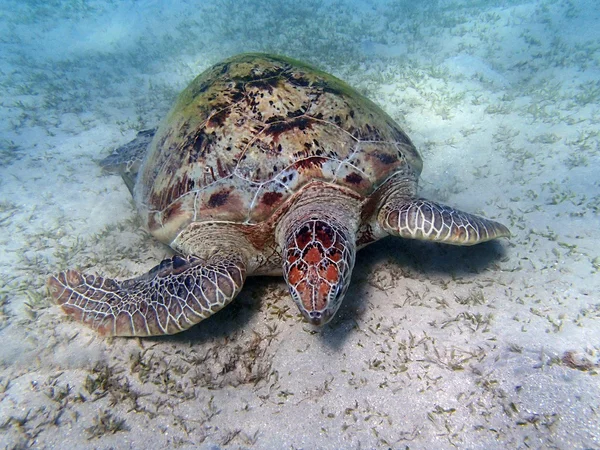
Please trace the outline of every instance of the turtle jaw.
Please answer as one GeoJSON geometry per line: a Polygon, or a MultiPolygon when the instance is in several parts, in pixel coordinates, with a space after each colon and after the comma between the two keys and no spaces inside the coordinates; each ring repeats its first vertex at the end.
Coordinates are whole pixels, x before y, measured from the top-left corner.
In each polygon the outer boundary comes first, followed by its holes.
{"type": "Polygon", "coordinates": [[[314,311],[304,315],[308,322],[315,326],[320,326],[324,325],[329,322],[335,313],[335,312],[331,313],[314,311]]]}

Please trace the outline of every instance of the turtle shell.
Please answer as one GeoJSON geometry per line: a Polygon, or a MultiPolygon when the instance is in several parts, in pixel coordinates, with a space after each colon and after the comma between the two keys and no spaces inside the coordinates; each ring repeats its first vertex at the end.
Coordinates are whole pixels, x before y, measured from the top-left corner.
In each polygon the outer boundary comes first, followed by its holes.
{"type": "Polygon", "coordinates": [[[151,232],[163,242],[170,243],[182,229],[193,222],[218,221],[253,224],[265,221],[296,192],[312,180],[320,180],[349,188],[366,198],[396,171],[407,170],[417,179],[422,167],[421,159],[411,141],[392,119],[377,106],[339,79],[303,63],[283,57],[263,54],[243,54],[217,64],[200,75],[181,93],[174,106],[157,131],[141,169],[135,189],[136,200],[151,232]]]}

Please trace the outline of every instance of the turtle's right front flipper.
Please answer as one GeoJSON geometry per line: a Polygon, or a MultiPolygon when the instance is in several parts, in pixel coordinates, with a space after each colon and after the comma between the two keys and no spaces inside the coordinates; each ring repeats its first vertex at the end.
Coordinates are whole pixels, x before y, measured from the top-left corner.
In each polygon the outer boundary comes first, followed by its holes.
{"type": "Polygon", "coordinates": [[[162,262],[144,275],[129,280],[119,281],[92,275],[81,274],[73,270],[63,272],[48,280],[49,293],[68,315],[98,331],[102,335],[125,336],[145,336],[173,334],[183,331],[220,310],[238,294],[245,280],[246,270],[243,261],[215,259],[207,261],[194,257],[183,258],[176,256],[162,262]]]}
{"type": "Polygon", "coordinates": [[[147,150],[156,132],[156,128],[138,132],[134,140],[118,148],[110,155],[100,161],[101,166],[105,172],[110,173],[119,174],[122,178],[131,193],[133,194],[133,189],[139,170],[147,152],[147,150]]]}

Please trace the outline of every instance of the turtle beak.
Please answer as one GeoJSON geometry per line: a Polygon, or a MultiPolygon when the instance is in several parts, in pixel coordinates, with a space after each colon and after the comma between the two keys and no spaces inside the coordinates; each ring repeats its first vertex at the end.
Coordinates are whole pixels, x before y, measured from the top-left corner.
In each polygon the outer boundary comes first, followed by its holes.
{"type": "Polygon", "coordinates": [[[343,296],[343,292],[337,296],[333,295],[319,296],[319,289],[314,286],[303,284],[294,286],[290,286],[290,293],[299,310],[306,320],[313,325],[318,326],[323,326],[333,318],[342,302],[343,296]]]}
{"type": "Polygon", "coordinates": [[[321,326],[326,324],[332,319],[336,312],[331,312],[328,310],[323,311],[313,311],[304,313],[304,311],[301,311],[309,323],[316,326],[321,326]]]}

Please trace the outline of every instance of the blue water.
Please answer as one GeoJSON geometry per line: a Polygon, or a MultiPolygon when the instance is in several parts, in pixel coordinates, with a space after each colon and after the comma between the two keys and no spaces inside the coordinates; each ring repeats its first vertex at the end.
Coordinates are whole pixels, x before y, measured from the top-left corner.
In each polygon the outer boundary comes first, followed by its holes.
{"type": "Polygon", "coordinates": [[[0,7],[0,321],[0,444],[7,448],[309,448],[598,448],[600,444],[598,371],[600,367],[600,175],[600,4],[594,0],[480,1],[168,1],[4,0],[0,7]],[[168,252],[146,237],[121,180],[101,173],[97,161],[162,119],[178,93],[199,73],[228,56],[251,51],[278,53],[306,61],[347,81],[382,107],[410,135],[425,160],[420,195],[499,220],[510,227],[513,237],[493,245],[458,249],[387,239],[359,253],[353,283],[338,318],[317,337],[285,307],[292,306],[281,281],[251,281],[236,310],[224,311],[181,337],[143,341],[99,339],[63,318],[45,293],[47,275],[71,266],[119,277],[145,272],[168,252]],[[269,375],[259,381],[251,377],[263,362],[269,375]],[[120,427],[98,411],[109,411],[126,425],[120,427]],[[140,395],[137,403],[125,394],[127,383],[140,395]],[[99,362],[115,369],[114,376],[103,375],[99,362]]]}

